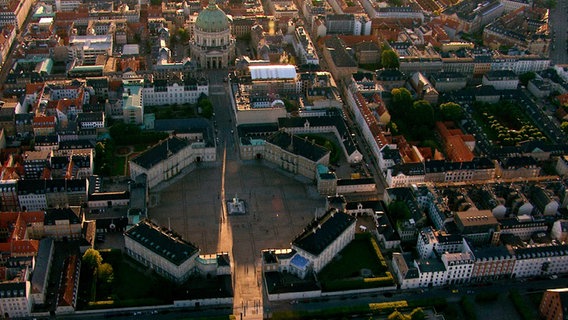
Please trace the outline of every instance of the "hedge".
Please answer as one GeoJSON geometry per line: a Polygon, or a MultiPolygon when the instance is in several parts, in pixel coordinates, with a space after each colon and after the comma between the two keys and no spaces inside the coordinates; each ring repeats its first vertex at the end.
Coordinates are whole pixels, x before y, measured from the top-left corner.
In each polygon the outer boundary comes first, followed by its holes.
{"type": "Polygon", "coordinates": [[[370,303],[369,306],[370,311],[374,313],[379,312],[391,312],[399,308],[403,308],[408,307],[408,303],[405,299],[400,301],[387,302],[379,303],[370,303]]]}
{"type": "Polygon", "coordinates": [[[529,304],[526,303],[523,298],[517,290],[511,290],[510,293],[510,297],[518,313],[520,314],[522,319],[526,320],[530,320],[535,318],[535,315],[532,308],[530,308],[529,304]]]}
{"type": "Polygon", "coordinates": [[[90,310],[97,309],[118,308],[135,307],[142,306],[146,306],[161,305],[165,303],[162,300],[154,298],[145,298],[143,299],[138,299],[116,300],[105,300],[99,301],[89,302],[85,309],[90,310]]]}
{"type": "Polygon", "coordinates": [[[394,281],[391,274],[387,272],[387,276],[383,277],[371,278],[359,278],[341,279],[329,281],[322,283],[323,289],[325,291],[340,291],[361,289],[365,289],[383,287],[393,285],[394,281]]]}
{"type": "Polygon", "coordinates": [[[475,310],[476,309],[474,304],[470,297],[466,296],[462,296],[461,304],[463,308],[466,319],[472,320],[476,320],[477,316],[475,310]]]}

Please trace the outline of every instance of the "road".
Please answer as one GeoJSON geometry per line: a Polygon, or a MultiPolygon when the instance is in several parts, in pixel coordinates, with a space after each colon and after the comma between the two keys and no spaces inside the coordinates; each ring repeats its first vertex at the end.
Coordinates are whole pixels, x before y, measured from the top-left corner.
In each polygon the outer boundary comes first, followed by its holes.
{"type": "Polygon", "coordinates": [[[556,7],[550,11],[549,22],[553,31],[553,45],[550,52],[550,57],[553,64],[568,64],[568,18],[567,20],[568,12],[568,1],[557,1],[556,7]]]}
{"type": "MultiPolygon", "coordinates": [[[[542,292],[549,288],[560,288],[568,286],[568,279],[561,278],[554,280],[520,281],[509,279],[495,281],[490,285],[479,286],[474,284],[457,287],[458,293],[453,293],[450,289],[439,287],[418,289],[402,290],[386,293],[356,294],[305,300],[301,300],[296,304],[292,304],[288,301],[273,302],[271,305],[273,312],[279,312],[291,310],[299,311],[320,310],[335,308],[339,305],[346,306],[358,306],[373,303],[388,302],[404,300],[417,300],[437,298],[443,298],[450,302],[458,302],[462,296],[467,295],[473,297],[480,293],[498,292],[505,295],[512,289],[518,290],[520,294],[525,294],[535,292],[542,292]]],[[[517,319],[516,314],[511,317],[500,319],[517,319]]]]}

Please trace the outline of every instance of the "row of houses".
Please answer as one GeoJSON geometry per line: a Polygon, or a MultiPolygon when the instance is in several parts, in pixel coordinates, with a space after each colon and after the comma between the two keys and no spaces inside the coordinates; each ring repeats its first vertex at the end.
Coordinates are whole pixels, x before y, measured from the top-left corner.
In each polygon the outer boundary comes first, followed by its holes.
{"type": "Polygon", "coordinates": [[[475,282],[483,282],[497,279],[518,278],[523,278],[555,275],[559,273],[565,273],[568,262],[568,246],[563,243],[555,242],[540,244],[524,244],[519,246],[503,243],[493,246],[473,246],[465,237],[437,232],[430,228],[421,229],[417,243],[418,257],[414,257],[409,252],[394,253],[392,262],[393,268],[402,289],[461,284],[475,282]]]}

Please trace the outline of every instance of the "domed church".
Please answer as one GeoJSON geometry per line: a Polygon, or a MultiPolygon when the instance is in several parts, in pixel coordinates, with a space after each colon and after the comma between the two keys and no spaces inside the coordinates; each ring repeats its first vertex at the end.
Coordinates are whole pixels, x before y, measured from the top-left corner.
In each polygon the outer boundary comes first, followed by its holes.
{"type": "Polygon", "coordinates": [[[195,61],[201,68],[206,69],[226,68],[230,62],[235,59],[235,40],[231,34],[231,29],[229,17],[216,5],[215,0],[209,0],[209,5],[199,13],[195,23],[193,37],[190,41],[190,51],[191,59],[195,61]]]}

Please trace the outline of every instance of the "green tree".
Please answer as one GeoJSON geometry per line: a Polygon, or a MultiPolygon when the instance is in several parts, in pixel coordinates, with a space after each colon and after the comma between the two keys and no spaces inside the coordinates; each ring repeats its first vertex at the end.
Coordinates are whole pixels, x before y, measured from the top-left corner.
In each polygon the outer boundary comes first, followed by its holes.
{"type": "Polygon", "coordinates": [[[526,86],[530,80],[532,80],[536,78],[536,73],[534,72],[527,72],[520,75],[519,76],[519,80],[521,83],[521,84],[526,86]]]}
{"type": "Polygon", "coordinates": [[[101,264],[103,259],[102,258],[99,251],[91,248],[90,248],[88,249],[87,249],[82,258],[82,262],[87,265],[87,266],[91,271],[95,272],[101,264]]]}
{"type": "Polygon", "coordinates": [[[98,280],[102,282],[103,283],[112,283],[114,277],[113,268],[109,263],[102,263],[97,269],[97,274],[98,280]]]}
{"type": "Polygon", "coordinates": [[[397,54],[394,50],[390,49],[386,49],[382,51],[381,56],[381,64],[383,68],[388,69],[398,69],[400,64],[398,55],[397,54]]]}
{"type": "Polygon", "coordinates": [[[115,149],[114,144],[112,140],[105,140],[99,142],[95,145],[94,166],[94,170],[95,174],[105,176],[109,176],[111,175],[114,158],[114,153],[115,149]]]}
{"type": "Polygon", "coordinates": [[[410,316],[411,320],[424,320],[425,318],[425,314],[423,309],[421,308],[416,308],[411,312],[410,316]]]}
{"type": "Polygon", "coordinates": [[[402,88],[395,88],[391,90],[392,100],[392,108],[388,110],[390,111],[392,116],[399,117],[403,117],[411,112],[412,104],[413,99],[411,94],[406,88],[400,87],[402,88]]]}
{"type": "Polygon", "coordinates": [[[464,110],[459,104],[452,102],[448,102],[440,105],[440,111],[443,119],[446,120],[458,121],[464,118],[464,110]]]}
{"type": "Polygon", "coordinates": [[[389,129],[392,135],[398,135],[399,133],[398,125],[395,122],[391,121],[387,124],[387,129],[389,129]]]}
{"type": "Polygon", "coordinates": [[[210,118],[214,115],[213,114],[214,111],[212,102],[207,98],[200,98],[198,101],[197,106],[200,111],[202,116],[206,118],[210,118]]]}
{"type": "Polygon", "coordinates": [[[568,121],[564,121],[563,123],[562,121],[561,128],[566,134],[568,134],[568,121]]]}
{"type": "Polygon", "coordinates": [[[412,113],[410,117],[412,123],[425,125],[429,126],[434,124],[434,111],[432,107],[428,101],[422,100],[418,100],[413,103],[412,109],[412,113]]]}
{"type": "Polygon", "coordinates": [[[390,203],[388,207],[390,214],[393,219],[397,221],[409,219],[411,216],[411,214],[409,209],[405,202],[397,200],[390,203]]]}
{"type": "Polygon", "coordinates": [[[189,35],[188,31],[184,28],[180,28],[176,31],[176,35],[180,42],[186,45],[189,40],[189,35]]]}

